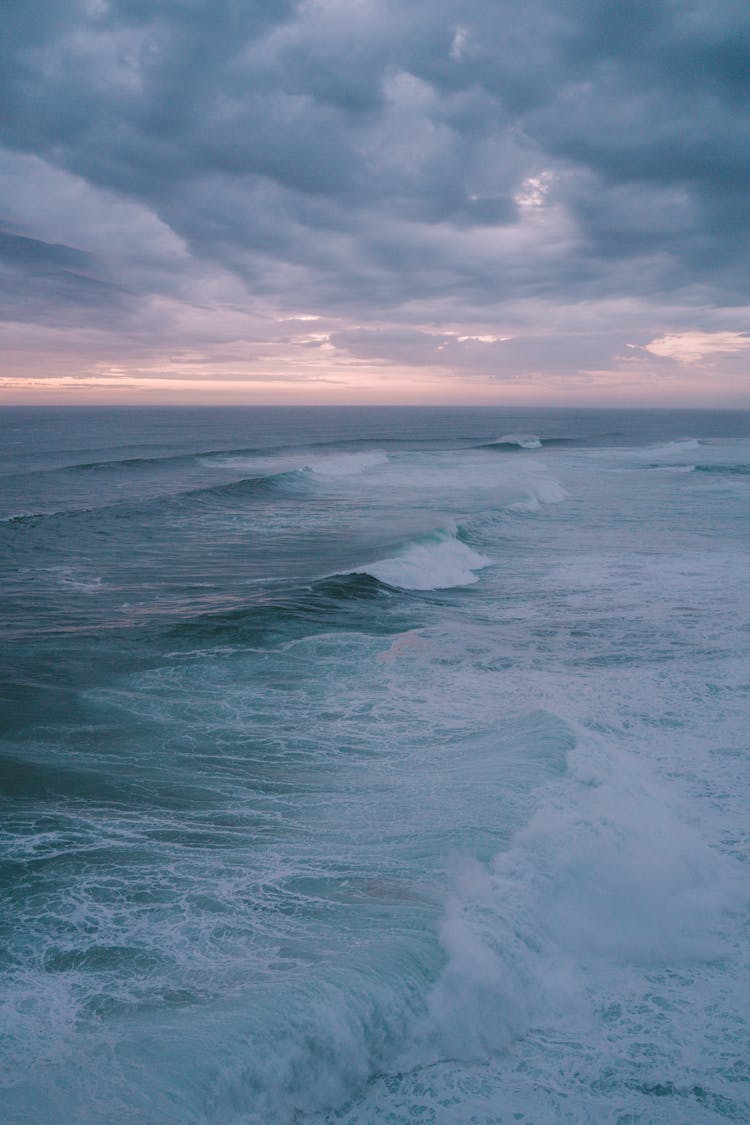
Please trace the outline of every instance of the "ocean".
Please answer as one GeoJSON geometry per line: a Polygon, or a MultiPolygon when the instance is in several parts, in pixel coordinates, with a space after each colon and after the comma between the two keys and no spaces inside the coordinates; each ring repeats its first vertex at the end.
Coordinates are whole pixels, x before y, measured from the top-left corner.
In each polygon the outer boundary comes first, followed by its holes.
{"type": "Polygon", "coordinates": [[[741,412],[367,408],[159,409],[7,408],[0,419],[0,532],[2,632],[0,1117],[5,1125],[271,1125],[701,1123],[750,1120],[750,816],[750,571],[750,414],[741,412]]]}

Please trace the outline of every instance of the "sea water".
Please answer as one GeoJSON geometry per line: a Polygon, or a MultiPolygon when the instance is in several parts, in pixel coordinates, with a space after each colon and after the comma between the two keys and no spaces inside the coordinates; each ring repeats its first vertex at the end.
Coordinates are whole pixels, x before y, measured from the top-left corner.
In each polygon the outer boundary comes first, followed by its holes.
{"type": "Polygon", "coordinates": [[[368,409],[140,409],[7,409],[0,422],[2,656],[0,1118],[11,1125],[370,1123],[736,1122],[750,1120],[748,801],[750,416],[742,413],[368,409]]]}

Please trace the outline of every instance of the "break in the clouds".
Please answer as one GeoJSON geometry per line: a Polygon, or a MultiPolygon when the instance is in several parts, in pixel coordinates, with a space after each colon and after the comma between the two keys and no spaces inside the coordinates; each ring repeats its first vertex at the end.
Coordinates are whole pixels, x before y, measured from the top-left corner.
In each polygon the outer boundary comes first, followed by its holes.
{"type": "Polygon", "coordinates": [[[736,0],[531,0],[523,5],[495,0],[320,0],[300,4],[273,0],[4,0],[0,44],[0,289],[5,392],[20,397],[49,387],[204,397],[318,401],[385,400],[748,401],[750,12],[736,0]]]}

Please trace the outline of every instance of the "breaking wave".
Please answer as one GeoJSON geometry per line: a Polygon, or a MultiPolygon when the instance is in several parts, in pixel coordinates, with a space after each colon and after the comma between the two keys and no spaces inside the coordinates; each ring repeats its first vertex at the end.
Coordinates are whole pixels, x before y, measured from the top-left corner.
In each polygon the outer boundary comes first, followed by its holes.
{"type": "Polygon", "coordinates": [[[487,444],[491,446],[513,446],[524,449],[538,449],[542,447],[542,441],[536,434],[506,434],[487,444]]]}
{"type": "Polygon", "coordinates": [[[569,495],[566,489],[554,478],[544,477],[539,477],[528,483],[526,494],[524,498],[509,505],[509,510],[521,512],[535,512],[540,510],[543,505],[559,503],[565,500],[569,495]]]}
{"type": "Polygon", "coordinates": [[[465,586],[478,582],[478,571],[491,565],[492,560],[472,549],[452,532],[440,531],[431,534],[406,546],[394,556],[379,560],[363,568],[363,572],[390,586],[413,590],[434,590],[465,586]]]}
{"type": "Polygon", "coordinates": [[[484,450],[492,450],[502,452],[517,452],[523,450],[537,450],[543,447],[546,448],[564,446],[568,447],[580,444],[575,438],[568,438],[552,437],[543,439],[535,434],[508,434],[475,447],[484,450]]]}

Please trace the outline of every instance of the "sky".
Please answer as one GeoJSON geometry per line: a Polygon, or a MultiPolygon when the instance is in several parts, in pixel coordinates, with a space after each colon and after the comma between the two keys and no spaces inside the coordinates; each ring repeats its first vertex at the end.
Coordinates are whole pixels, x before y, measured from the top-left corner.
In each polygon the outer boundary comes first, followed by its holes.
{"type": "Polygon", "coordinates": [[[0,403],[379,403],[750,407],[750,5],[744,0],[207,0],[2,0],[0,24],[0,403]]]}

